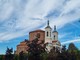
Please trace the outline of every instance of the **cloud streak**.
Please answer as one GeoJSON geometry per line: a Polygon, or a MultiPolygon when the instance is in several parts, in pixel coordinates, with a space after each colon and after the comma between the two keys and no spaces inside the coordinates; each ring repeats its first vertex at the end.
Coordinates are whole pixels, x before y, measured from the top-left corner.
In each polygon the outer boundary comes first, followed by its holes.
{"type": "Polygon", "coordinates": [[[80,37],[79,39],[71,40],[60,43],[63,45],[67,44],[72,43],[80,42],[80,37]]]}
{"type": "Polygon", "coordinates": [[[69,23],[71,23],[78,20],[80,17],[80,1],[78,0],[79,1],[73,0],[34,0],[36,1],[30,0],[2,0],[4,1],[0,0],[0,8],[1,6],[0,11],[0,39],[1,43],[3,41],[11,40],[12,39],[26,35],[26,33],[30,32],[29,31],[41,28],[42,30],[45,26],[45,22],[46,24],[47,19],[50,19],[50,24],[53,29],[53,25],[57,25],[58,29],[61,29],[62,28],[69,23]]]}

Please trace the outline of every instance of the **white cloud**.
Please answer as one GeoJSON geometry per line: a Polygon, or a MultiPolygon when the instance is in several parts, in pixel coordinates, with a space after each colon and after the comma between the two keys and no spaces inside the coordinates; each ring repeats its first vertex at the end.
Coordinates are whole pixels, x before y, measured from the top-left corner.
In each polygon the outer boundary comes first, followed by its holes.
{"type": "Polygon", "coordinates": [[[13,7],[11,6],[13,5],[8,2],[5,3],[5,1],[2,5],[0,1],[0,22],[4,20],[8,20],[6,19],[9,18],[14,8],[15,7],[13,7]]]}
{"type": "Polygon", "coordinates": [[[69,35],[73,33],[71,32],[67,33],[62,33],[58,35],[59,39],[63,39],[63,38],[68,36],[69,35]]]}
{"type": "MultiPolygon", "coordinates": [[[[1,10],[0,13],[0,22],[4,21],[6,21],[5,22],[5,23],[2,24],[4,29],[7,30],[4,32],[9,32],[5,34],[5,33],[1,31],[3,34],[1,35],[0,33],[0,39],[1,37],[0,41],[6,41],[7,38],[7,40],[11,40],[11,39],[19,37],[25,35],[30,31],[40,27],[41,28],[42,30],[45,26],[44,25],[46,22],[45,18],[46,19],[47,17],[46,16],[55,10],[59,11],[60,12],[59,16],[55,17],[54,16],[53,14],[51,18],[50,16],[50,24],[53,29],[53,25],[57,25],[58,29],[62,28],[63,27],[67,24],[72,22],[77,21],[78,18],[80,18],[80,12],[79,14],[80,10],[80,2],[79,0],[75,1],[77,0],[71,0],[67,1],[63,0],[34,0],[36,1],[32,0],[24,0],[26,1],[20,0],[8,0],[7,3],[6,0],[4,0],[5,2],[6,3],[1,4],[0,6],[2,5],[2,7],[0,9],[1,10]],[[16,18],[15,22],[12,22],[12,20],[15,20],[11,18],[13,17],[16,18]],[[30,18],[35,18],[35,20],[33,19],[30,18]],[[71,12],[74,11],[73,13],[71,12]],[[4,20],[9,20],[7,21],[4,20]],[[65,5],[64,3],[65,1],[65,5]],[[39,26],[43,26],[41,27],[39,26]],[[40,20],[37,20],[38,19],[40,20]],[[12,24],[9,24],[10,23],[12,24]]],[[[1,1],[0,3],[2,3],[1,1]]]]}
{"type": "Polygon", "coordinates": [[[63,8],[63,11],[61,15],[65,14],[70,13],[70,11],[78,9],[80,9],[80,0],[75,1],[77,0],[70,0],[70,2],[69,0],[63,8]]]}
{"type": "Polygon", "coordinates": [[[63,45],[71,43],[80,42],[80,37],[79,39],[69,40],[70,41],[61,42],[62,46],[63,45]]]}

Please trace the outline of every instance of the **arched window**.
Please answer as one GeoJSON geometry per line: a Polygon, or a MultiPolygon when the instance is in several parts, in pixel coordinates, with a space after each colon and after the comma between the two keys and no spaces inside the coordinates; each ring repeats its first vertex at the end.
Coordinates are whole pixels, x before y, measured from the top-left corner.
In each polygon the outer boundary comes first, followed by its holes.
{"type": "Polygon", "coordinates": [[[47,37],[48,35],[48,30],[47,32],[47,37]]]}
{"type": "Polygon", "coordinates": [[[50,33],[50,38],[51,36],[51,31],[50,33]]]}
{"type": "Polygon", "coordinates": [[[54,41],[55,39],[55,34],[54,36],[54,41]]]}

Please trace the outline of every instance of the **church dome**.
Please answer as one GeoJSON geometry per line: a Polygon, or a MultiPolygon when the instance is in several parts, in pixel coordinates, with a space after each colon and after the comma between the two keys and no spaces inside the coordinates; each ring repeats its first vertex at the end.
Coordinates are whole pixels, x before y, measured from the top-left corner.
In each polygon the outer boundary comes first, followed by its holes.
{"type": "Polygon", "coordinates": [[[49,26],[45,27],[45,29],[48,28],[53,29],[49,26]]]}
{"type": "Polygon", "coordinates": [[[55,32],[59,33],[56,31],[56,25],[54,25],[54,29],[53,33],[55,32]]]}

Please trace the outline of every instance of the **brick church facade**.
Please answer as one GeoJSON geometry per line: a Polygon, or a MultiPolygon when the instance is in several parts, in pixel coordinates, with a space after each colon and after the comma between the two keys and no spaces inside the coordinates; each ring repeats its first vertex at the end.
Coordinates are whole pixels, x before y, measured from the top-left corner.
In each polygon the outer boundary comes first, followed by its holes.
{"type": "Polygon", "coordinates": [[[45,31],[41,30],[34,30],[36,31],[31,31],[29,34],[29,40],[31,41],[35,38],[37,34],[40,34],[40,36],[39,40],[44,41],[45,39],[45,31]]]}

